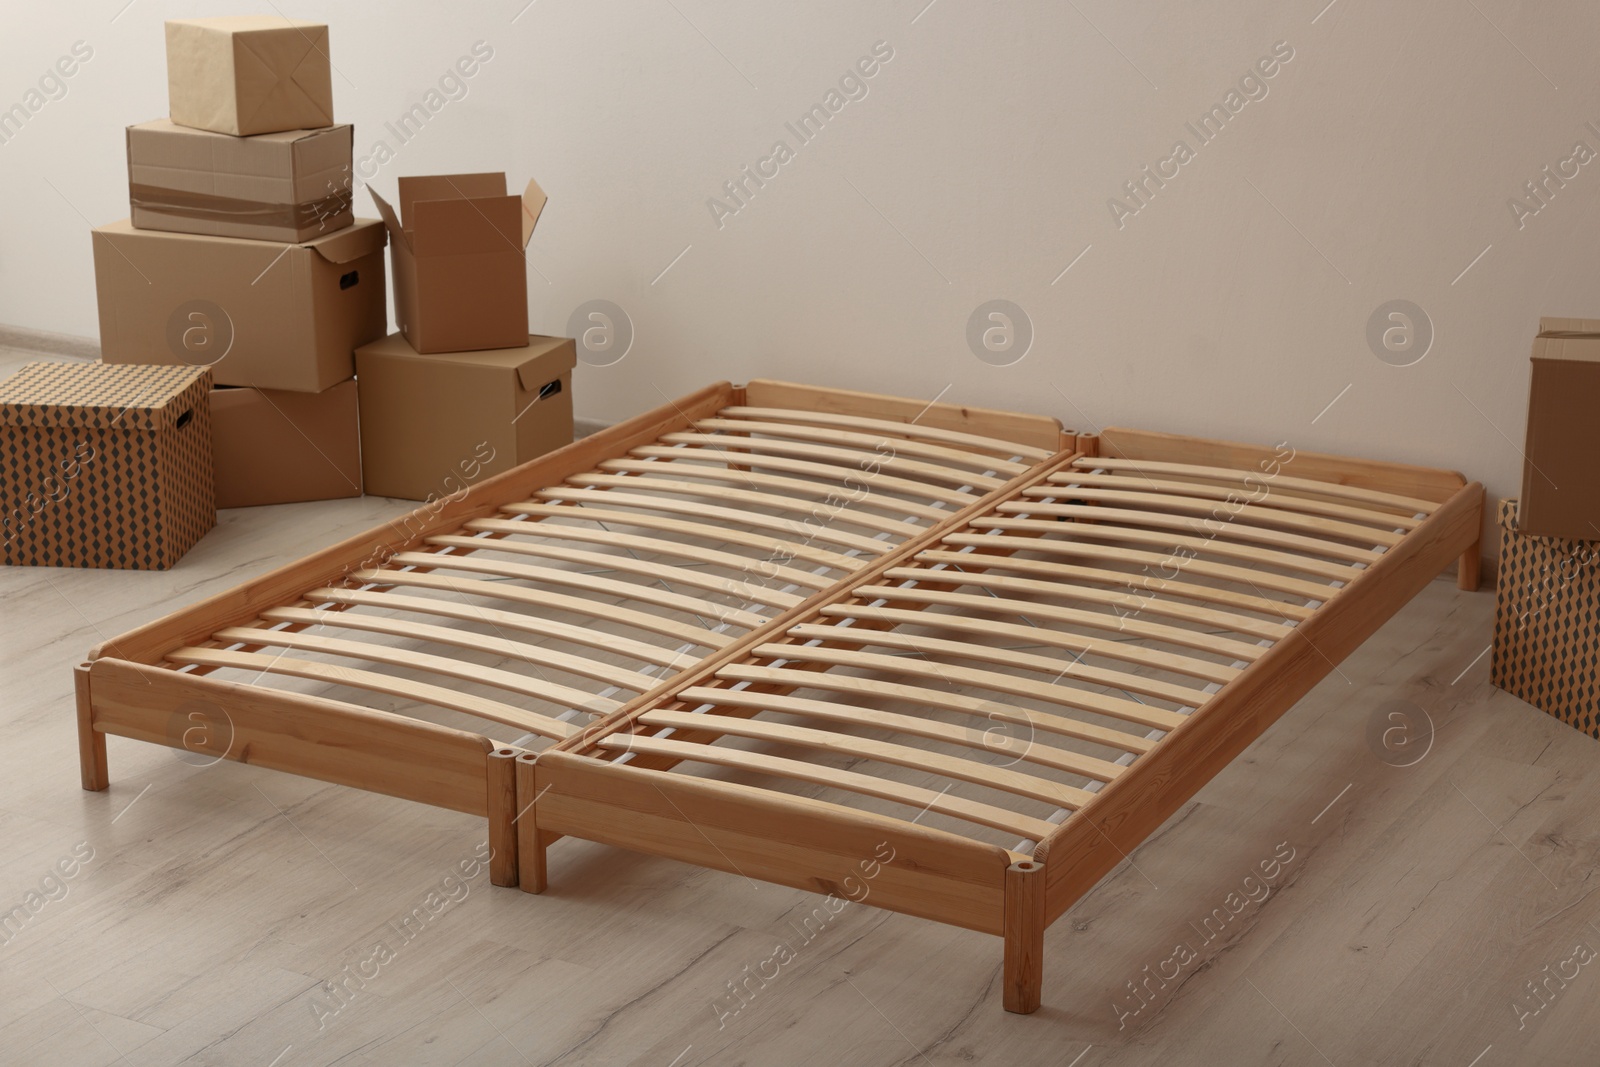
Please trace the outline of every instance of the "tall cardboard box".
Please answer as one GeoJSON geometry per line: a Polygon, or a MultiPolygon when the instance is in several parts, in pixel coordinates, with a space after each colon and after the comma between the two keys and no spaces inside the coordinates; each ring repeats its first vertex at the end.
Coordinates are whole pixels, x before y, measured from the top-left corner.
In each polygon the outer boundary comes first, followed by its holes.
{"type": "Polygon", "coordinates": [[[332,87],[327,25],[273,16],[228,16],[166,21],[165,28],[170,117],[176,123],[210,131],[243,136],[333,125],[332,87]]]}
{"type": "Polygon", "coordinates": [[[5,565],[141,569],[169,569],[215,524],[208,369],[192,367],[122,366],[81,363],[30,363],[0,384],[0,527],[5,565]]]}
{"type": "Polygon", "coordinates": [[[513,467],[572,442],[573,436],[571,373],[577,359],[572,339],[531,336],[518,347],[447,355],[419,354],[397,333],[357,350],[363,470],[367,494],[419,500],[446,496],[478,480],[513,467]]]}
{"type": "Polygon", "coordinates": [[[304,242],[338,231],[354,222],[351,206],[352,127],[348,125],[239,137],[181,126],[165,118],[128,127],[126,138],[132,225],[136,228],[292,243],[304,242]]]}
{"type": "Polygon", "coordinates": [[[352,379],[317,394],[220,386],[210,393],[217,508],[231,508],[362,496],[357,385],[352,379]]]}
{"type": "Polygon", "coordinates": [[[93,238],[102,358],[105,362],[210,365],[218,384],[318,393],[354,376],[354,348],[385,335],[387,324],[384,264],[385,228],[375,220],[361,220],[341,231],[300,245],[135,229],[127,219],[95,230],[93,238]]]}
{"type": "Polygon", "coordinates": [[[1499,507],[1500,547],[1491,683],[1592,737],[1600,738],[1600,537],[1585,541],[1535,537],[1519,525],[1518,500],[1504,500],[1499,507]]]}
{"type": "Polygon", "coordinates": [[[514,347],[525,343],[528,335],[526,248],[547,199],[537,183],[530,179],[520,196],[507,195],[504,173],[483,173],[400,178],[398,214],[374,189],[367,187],[391,235],[396,314],[402,334],[419,354],[514,347]]]}
{"type": "Polygon", "coordinates": [[[1600,540],[1600,320],[1542,318],[1531,356],[1531,381],[1520,518],[1520,530],[1531,535],[1589,541],[1600,540]]]}

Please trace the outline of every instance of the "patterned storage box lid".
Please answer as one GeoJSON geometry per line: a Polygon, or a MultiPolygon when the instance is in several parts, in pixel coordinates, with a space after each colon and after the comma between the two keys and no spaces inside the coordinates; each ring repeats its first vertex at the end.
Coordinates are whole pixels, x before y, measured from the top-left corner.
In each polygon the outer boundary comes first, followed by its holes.
{"type": "Polygon", "coordinates": [[[14,375],[0,383],[0,423],[19,426],[118,428],[149,430],[171,427],[193,404],[174,403],[198,383],[209,379],[209,368],[193,366],[126,365],[78,362],[38,362],[25,365],[14,375]]]}

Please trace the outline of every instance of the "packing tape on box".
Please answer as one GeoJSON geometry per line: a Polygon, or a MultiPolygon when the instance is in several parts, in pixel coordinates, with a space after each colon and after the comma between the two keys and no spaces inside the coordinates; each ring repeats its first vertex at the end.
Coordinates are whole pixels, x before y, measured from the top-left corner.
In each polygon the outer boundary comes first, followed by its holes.
{"type": "Polygon", "coordinates": [[[350,211],[354,195],[348,190],[339,190],[327,196],[303,203],[290,205],[271,204],[204,193],[190,192],[142,184],[131,184],[129,201],[133,207],[168,215],[204,221],[249,223],[264,226],[302,228],[350,211]]]}

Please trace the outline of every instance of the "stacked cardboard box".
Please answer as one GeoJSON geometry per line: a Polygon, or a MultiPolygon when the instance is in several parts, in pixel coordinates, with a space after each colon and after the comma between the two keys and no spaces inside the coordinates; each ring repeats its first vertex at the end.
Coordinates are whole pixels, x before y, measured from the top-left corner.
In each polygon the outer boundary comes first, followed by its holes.
{"type": "Polygon", "coordinates": [[[41,364],[0,387],[0,504],[5,522],[4,562],[170,567],[214,522],[214,509],[375,494],[431,501],[571,441],[572,340],[529,336],[525,250],[547,199],[535,181],[509,195],[503,173],[401,178],[397,212],[375,195],[382,220],[355,218],[352,211],[352,127],[334,123],[327,26],[275,16],[175,20],[165,23],[170,116],[126,129],[130,216],[92,233],[103,361],[89,368],[41,364]],[[392,232],[399,333],[388,336],[384,248],[392,232]],[[86,500],[107,522],[85,528],[86,500]]]}
{"type": "Polygon", "coordinates": [[[572,440],[571,372],[576,361],[574,340],[529,335],[525,250],[547,198],[531,179],[519,195],[508,195],[504,173],[405,177],[399,180],[399,213],[374,191],[372,196],[389,232],[398,332],[357,350],[364,479],[369,493],[429,501],[450,495],[467,483],[527,461],[572,440]]]}
{"type": "Polygon", "coordinates": [[[327,26],[275,16],[169,20],[166,32],[170,118],[139,124],[126,131],[131,218],[95,230],[94,254],[103,362],[203,366],[212,369],[216,496],[225,507],[361,495],[354,351],[387,331],[382,222],[352,217],[351,204],[352,128],[334,123],[327,26]]]}
{"type": "Polygon", "coordinates": [[[1521,499],[1501,501],[1499,578],[1491,682],[1591,736],[1600,737],[1600,426],[1593,414],[1600,402],[1600,319],[1543,318],[1532,349],[1528,417],[1521,499]]]}

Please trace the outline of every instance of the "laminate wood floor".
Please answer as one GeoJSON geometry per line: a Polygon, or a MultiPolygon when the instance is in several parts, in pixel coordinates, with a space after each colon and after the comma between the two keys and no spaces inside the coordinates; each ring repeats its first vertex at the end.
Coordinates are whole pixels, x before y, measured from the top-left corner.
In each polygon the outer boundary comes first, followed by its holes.
{"type": "MultiPolygon", "coordinates": [[[[998,940],[852,904],[811,937],[801,931],[817,897],[570,839],[553,847],[551,889],[538,898],[459,874],[483,846],[480,820],[240,765],[198,766],[163,748],[110,738],[111,790],[93,795],[78,788],[71,667],[102,639],[408,509],[402,502],[366,499],[234,511],[172,572],[11,570],[0,573],[0,916],[21,904],[24,917],[0,928],[0,1063],[92,1065],[528,1064],[1119,1065],[1592,1065],[1600,1061],[1600,818],[1600,745],[1487,685],[1492,596],[1436,581],[1049,931],[1043,1009],[1027,1018],[1000,1010],[998,940]],[[795,957],[775,973],[767,961],[781,941],[795,957]]],[[[28,357],[0,349],[0,374],[28,357]]]]}

